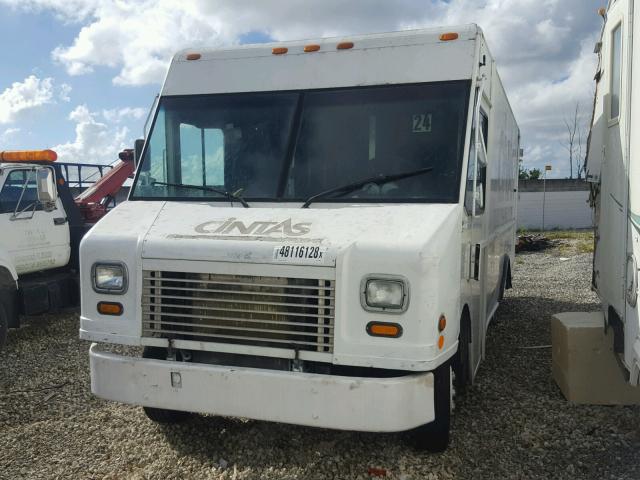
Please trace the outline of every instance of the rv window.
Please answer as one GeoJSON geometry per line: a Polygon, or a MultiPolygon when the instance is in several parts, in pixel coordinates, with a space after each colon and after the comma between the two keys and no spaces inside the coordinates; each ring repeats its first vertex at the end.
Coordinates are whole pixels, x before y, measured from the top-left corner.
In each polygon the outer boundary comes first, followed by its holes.
{"type": "Polygon", "coordinates": [[[622,24],[619,24],[614,30],[612,34],[612,56],[611,91],[611,120],[618,118],[620,114],[620,98],[621,90],[622,68],[622,24]]]}

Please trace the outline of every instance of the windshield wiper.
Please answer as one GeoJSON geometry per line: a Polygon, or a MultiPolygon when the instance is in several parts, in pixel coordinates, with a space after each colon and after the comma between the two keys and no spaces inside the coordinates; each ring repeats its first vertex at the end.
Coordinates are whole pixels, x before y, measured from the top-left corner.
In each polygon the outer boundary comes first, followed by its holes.
{"type": "Polygon", "coordinates": [[[250,208],[249,204],[238,194],[229,192],[225,190],[219,189],[214,187],[194,185],[175,183],[170,183],[155,181],[152,185],[158,185],[190,189],[213,192],[224,196],[231,200],[235,200],[241,203],[244,208],[250,208]]]}
{"type": "Polygon", "coordinates": [[[404,173],[384,175],[386,174],[381,174],[358,181],[354,182],[338,187],[333,188],[329,190],[321,192],[310,197],[303,204],[302,208],[308,208],[309,205],[318,199],[333,194],[341,193],[341,195],[345,195],[371,183],[375,184],[379,186],[393,181],[420,175],[433,171],[433,167],[428,167],[404,173]]]}

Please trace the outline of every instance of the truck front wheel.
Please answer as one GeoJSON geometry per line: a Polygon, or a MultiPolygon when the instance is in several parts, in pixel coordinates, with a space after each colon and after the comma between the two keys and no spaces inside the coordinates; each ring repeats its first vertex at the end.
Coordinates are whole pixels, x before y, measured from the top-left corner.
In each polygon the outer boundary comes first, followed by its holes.
{"type": "MultiPolygon", "coordinates": [[[[154,422],[164,424],[175,424],[185,421],[190,416],[189,412],[170,410],[151,407],[142,407],[147,417],[154,422]]],[[[163,360],[167,360],[167,350],[159,347],[147,347],[144,348],[142,356],[145,358],[163,360]]]]}
{"type": "Polygon", "coordinates": [[[436,453],[445,451],[449,443],[449,437],[451,413],[451,367],[448,362],[438,367],[434,372],[434,398],[435,420],[428,424],[418,427],[412,431],[413,442],[418,449],[436,453]]]}

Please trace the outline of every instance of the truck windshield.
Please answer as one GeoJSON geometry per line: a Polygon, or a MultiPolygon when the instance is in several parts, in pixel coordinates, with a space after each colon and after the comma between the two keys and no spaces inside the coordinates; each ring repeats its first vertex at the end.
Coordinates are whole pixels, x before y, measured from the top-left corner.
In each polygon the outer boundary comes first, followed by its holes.
{"type": "Polygon", "coordinates": [[[309,91],[229,94],[198,96],[166,97],[161,99],[130,199],[153,199],[229,201],[229,197],[206,189],[187,188],[186,186],[214,187],[251,201],[304,201],[314,195],[364,178],[401,173],[431,167],[431,174],[410,177],[383,184],[367,184],[345,195],[323,198],[322,202],[407,202],[458,203],[470,84],[467,80],[439,83],[309,91]]]}

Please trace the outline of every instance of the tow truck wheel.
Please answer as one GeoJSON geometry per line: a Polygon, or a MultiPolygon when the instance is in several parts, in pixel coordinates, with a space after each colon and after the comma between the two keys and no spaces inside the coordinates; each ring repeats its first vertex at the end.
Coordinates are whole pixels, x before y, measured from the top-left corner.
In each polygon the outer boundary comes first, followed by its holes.
{"type": "MultiPolygon", "coordinates": [[[[144,412],[149,419],[157,423],[166,424],[175,424],[185,421],[190,416],[189,412],[170,410],[151,407],[143,407],[144,412]]],[[[145,347],[142,354],[143,358],[163,360],[167,360],[167,350],[159,347],[145,347]]]]}
{"type": "Polygon", "coordinates": [[[445,363],[439,367],[434,371],[434,397],[435,421],[417,428],[412,431],[413,442],[418,449],[435,453],[445,451],[449,443],[449,435],[452,403],[451,394],[451,367],[449,363],[445,363]]]}
{"type": "Polygon", "coordinates": [[[5,308],[0,299],[0,349],[6,342],[8,326],[8,316],[5,308]]]}

